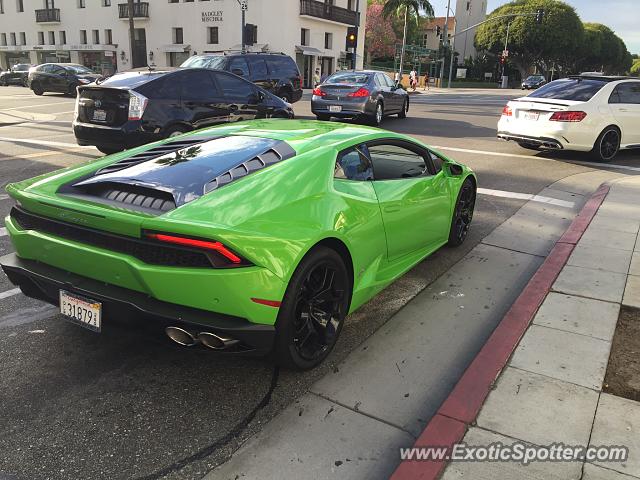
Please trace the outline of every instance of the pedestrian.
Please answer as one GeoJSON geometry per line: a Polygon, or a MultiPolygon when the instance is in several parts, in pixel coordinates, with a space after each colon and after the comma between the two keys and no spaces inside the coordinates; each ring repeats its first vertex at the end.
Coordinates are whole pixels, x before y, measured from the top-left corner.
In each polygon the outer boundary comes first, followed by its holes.
{"type": "Polygon", "coordinates": [[[424,90],[426,90],[428,91],[430,87],[429,84],[430,79],[428,70],[427,72],[426,70],[425,77],[425,85],[424,90]]]}
{"type": "Polygon", "coordinates": [[[321,78],[320,73],[320,69],[316,67],[313,77],[314,88],[318,86],[320,83],[321,78]]]}

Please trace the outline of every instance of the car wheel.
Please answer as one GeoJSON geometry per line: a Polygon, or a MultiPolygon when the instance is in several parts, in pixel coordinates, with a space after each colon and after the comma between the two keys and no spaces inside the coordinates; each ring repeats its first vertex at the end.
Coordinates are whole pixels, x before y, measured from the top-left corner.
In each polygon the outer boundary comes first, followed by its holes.
{"type": "Polygon", "coordinates": [[[376,127],[380,125],[384,116],[384,107],[382,103],[383,102],[378,102],[376,106],[376,110],[374,114],[370,119],[370,121],[371,125],[376,126],[376,127]]]}
{"type": "Polygon", "coordinates": [[[38,82],[32,82],[31,87],[31,88],[35,95],[41,96],[44,92],[44,90],[43,90],[38,82]]]}
{"type": "Polygon", "coordinates": [[[351,294],[351,281],[343,260],[335,251],[325,247],[318,247],[307,254],[299,264],[290,281],[280,308],[276,324],[276,337],[274,351],[276,362],[280,365],[291,369],[304,370],[317,366],[327,357],[333,348],[341,331],[344,319],[348,311],[351,294]]]}
{"type": "Polygon", "coordinates": [[[330,115],[322,114],[317,114],[316,116],[317,120],[322,121],[330,121],[331,118],[330,115]]]}
{"type": "Polygon", "coordinates": [[[284,101],[288,103],[291,103],[291,94],[286,91],[281,91],[278,93],[278,97],[284,101]]]}
{"type": "Polygon", "coordinates": [[[97,149],[101,152],[107,155],[115,153],[117,153],[123,150],[122,148],[112,147],[96,146],[97,149]]]}
{"type": "Polygon", "coordinates": [[[533,150],[539,150],[540,148],[540,146],[536,144],[523,142],[518,142],[518,145],[523,148],[533,150]]]}
{"type": "Polygon", "coordinates": [[[463,183],[459,191],[452,219],[448,243],[449,246],[458,246],[462,244],[466,238],[473,216],[476,197],[476,193],[473,182],[469,177],[463,183]]]}
{"type": "Polygon", "coordinates": [[[186,127],[178,125],[172,125],[174,126],[169,126],[166,130],[165,129],[164,138],[168,138],[175,137],[182,134],[187,132],[188,130],[186,127]]]}
{"type": "Polygon", "coordinates": [[[407,99],[405,99],[401,110],[398,114],[398,118],[399,118],[403,119],[407,117],[407,113],[409,108],[409,104],[407,99]]]}
{"type": "Polygon", "coordinates": [[[619,150],[620,144],[620,132],[618,128],[614,126],[609,126],[603,130],[603,131],[598,137],[591,152],[594,159],[600,162],[609,162],[615,157],[619,150]]]}
{"type": "Polygon", "coordinates": [[[72,84],[68,86],[67,94],[68,96],[72,96],[75,97],[77,92],[76,89],[78,86],[78,84],[72,84]]]}

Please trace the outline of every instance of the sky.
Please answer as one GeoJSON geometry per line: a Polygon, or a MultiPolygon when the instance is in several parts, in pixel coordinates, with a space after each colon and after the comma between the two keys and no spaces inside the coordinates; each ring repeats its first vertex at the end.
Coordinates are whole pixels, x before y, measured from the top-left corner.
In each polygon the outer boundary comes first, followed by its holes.
{"type": "MultiPolygon", "coordinates": [[[[574,7],[583,22],[594,22],[608,25],[625,42],[630,53],[640,54],[640,0],[562,0],[574,7]]],[[[445,16],[447,0],[429,0],[434,8],[436,16],[445,16]]],[[[489,13],[499,6],[508,2],[508,0],[488,0],[487,13],[489,13]]],[[[455,9],[456,0],[451,0],[451,8],[455,9]]]]}

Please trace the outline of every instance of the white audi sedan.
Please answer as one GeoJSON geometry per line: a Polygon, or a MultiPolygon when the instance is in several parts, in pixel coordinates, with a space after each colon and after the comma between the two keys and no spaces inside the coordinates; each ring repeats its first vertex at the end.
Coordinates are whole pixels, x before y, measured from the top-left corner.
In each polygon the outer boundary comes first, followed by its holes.
{"type": "Polygon", "coordinates": [[[530,149],[561,149],[590,152],[597,161],[610,162],[621,149],[640,148],[640,79],[633,78],[583,74],[550,82],[527,96],[510,101],[505,106],[498,124],[497,135],[500,139],[516,141],[520,146],[530,149]]]}

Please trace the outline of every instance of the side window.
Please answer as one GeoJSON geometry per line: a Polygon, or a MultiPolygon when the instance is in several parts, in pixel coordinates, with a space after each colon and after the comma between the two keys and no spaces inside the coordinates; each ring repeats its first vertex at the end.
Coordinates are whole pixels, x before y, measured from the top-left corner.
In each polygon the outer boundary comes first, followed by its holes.
{"type": "Polygon", "coordinates": [[[66,74],[66,70],[63,68],[56,66],[52,66],[50,74],[51,73],[53,73],[55,75],[61,76],[66,74]]]}
{"type": "Polygon", "coordinates": [[[429,154],[433,165],[435,169],[435,174],[439,173],[442,169],[443,163],[444,165],[444,160],[433,152],[429,151],[429,154]]]}
{"type": "Polygon", "coordinates": [[[251,71],[252,77],[256,79],[266,79],[268,75],[267,67],[265,62],[263,58],[253,57],[249,57],[249,63],[251,71]]]}
{"type": "Polygon", "coordinates": [[[395,85],[395,83],[387,74],[383,75],[385,81],[387,85],[387,86],[392,87],[396,86],[395,85]]]}
{"type": "Polygon", "coordinates": [[[181,81],[182,91],[181,96],[183,101],[205,101],[214,99],[217,95],[217,89],[210,76],[210,72],[204,71],[185,71],[178,77],[181,77],[181,81]]]}
{"type": "Polygon", "coordinates": [[[168,75],[170,76],[165,76],[152,81],[136,89],[145,96],[152,99],[171,100],[180,100],[181,94],[181,81],[182,75],[168,75]]]}
{"type": "Polygon", "coordinates": [[[385,79],[384,79],[382,74],[377,73],[374,78],[375,80],[375,84],[380,87],[387,87],[388,85],[386,83],[385,79]]]}
{"type": "Polygon", "coordinates": [[[236,74],[245,78],[249,78],[249,72],[248,67],[246,61],[243,57],[233,57],[229,63],[228,71],[232,73],[236,74]]]}
{"type": "Polygon", "coordinates": [[[609,103],[636,104],[640,104],[640,82],[628,82],[617,85],[613,91],[609,99],[609,103]]]}
{"type": "Polygon", "coordinates": [[[375,172],[375,180],[387,180],[418,177],[428,173],[426,164],[422,154],[415,152],[404,147],[392,144],[376,144],[378,145],[368,146],[370,156],[375,172]]]}
{"type": "Polygon", "coordinates": [[[340,152],[337,158],[334,173],[334,178],[345,179],[359,181],[373,180],[373,171],[371,163],[369,159],[361,150],[362,149],[356,147],[340,152]]]}
{"type": "Polygon", "coordinates": [[[280,55],[273,55],[267,57],[267,63],[270,75],[283,76],[293,76],[297,74],[297,67],[291,58],[280,55]]]}
{"type": "Polygon", "coordinates": [[[222,72],[215,72],[214,76],[224,97],[238,101],[247,103],[249,102],[249,98],[254,92],[253,84],[222,72]]]}
{"type": "Polygon", "coordinates": [[[46,73],[52,73],[52,65],[48,65],[46,64],[37,68],[38,73],[39,72],[46,73]]]}

